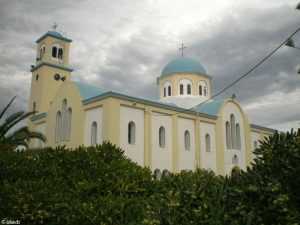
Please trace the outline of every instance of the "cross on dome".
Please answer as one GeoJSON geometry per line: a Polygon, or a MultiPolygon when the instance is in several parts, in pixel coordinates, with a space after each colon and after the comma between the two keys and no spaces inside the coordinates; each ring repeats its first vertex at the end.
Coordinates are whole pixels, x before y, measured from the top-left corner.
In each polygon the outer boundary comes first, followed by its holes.
{"type": "Polygon", "coordinates": [[[180,49],[179,47],[180,52],[181,50],[182,58],[184,55],[183,54],[183,50],[187,48],[188,47],[184,46],[183,42],[180,49]]]}

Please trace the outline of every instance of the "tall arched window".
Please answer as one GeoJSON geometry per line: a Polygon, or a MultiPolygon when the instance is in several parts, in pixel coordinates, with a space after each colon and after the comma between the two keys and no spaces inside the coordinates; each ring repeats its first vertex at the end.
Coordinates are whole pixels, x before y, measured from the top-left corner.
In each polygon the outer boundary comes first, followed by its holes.
{"type": "Polygon", "coordinates": [[[59,110],[56,114],[56,119],[55,134],[55,142],[59,142],[61,139],[61,132],[62,122],[61,113],[59,110]]]}
{"type": "Polygon", "coordinates": [[[164,97],[166,97],[166,87],[164,87],[163,91],[164,89],[164,97]]]}
{"type": "Polygon", "coordinates": [[[171,86],[168,86],[168,96],[171,96],[171,86]]]}
{"type": "Polygon", "coordinates": [[[236,146],[238,150],[241,150],[241,141],[240,130],[240,126],[237,122],[236,127],[236,146]]]}
{"type": "Polygon", "coordinates": [[[231,136],[230,123],[227,121],[225,125],[226,127],[226,141],[227,149],[231,149],[231,136]]]}
{"type": "Polygon", "coordinates": [[[190,95],[191,95],[191,84],[188,84],[187,87],[187,94],[190,95]]]}
{"type": "Polygon", "coordinates": [[[159,129],[159,146],[163,148],[165,147],[165,128],[161,126],[159,129]]]}
{"type": "Polygon", "coordinates": [[[156,180],[160,180],[162,176],[161,171],[159,169],[155,169],[154,173],[154,177],[156,180]]]}
{"type": "Polygon", "coordinates": [[[235,122],[235,118],[233,114],[232,113],[230,117],[231,133],[231,146],[234,150],[236,147],[236,133],[235,129],[236,127],[235,122]]]}
{"type": "Polygon", "coordinates": [[[62,125],[61,140],[66,140],[67,126],[67,101],[65,98],[62,103],[62,125]]]}
{"type": "Polygon", "coordinates": [[[91,144],[92,146],[97,144],[97,124],[95,121],[92,123],[91,130],[91,144]]]}
{"type": "Polygon", "coordinates": [[[66,140],[70,140],[71,132],[71,123],[72,113],[72,109],[70,108],[68,108],[67,113],[67,117],[66,122],[67,120],[66,135],[66,140]]]}
{"type": "Polygon", "coordinates": [[[187,129],[184,134],[184,139],[185,149],[188,150],[190,149],[190,133],[187,129]]]}
{"type": "Polygon", "coordinates": [[[210,137],[211,136],[207,133],[205,136],[206,151],[206,152],[210,152],[211,148],[210,137]]]}
{"type": "Polygon", "coordinates": [[[52,57],[56,58],[57,56],[57,47],[53,47],[52,50],[52,57]]]}
{"type": "Polygon", "coordinates": [[[130,123],[129,121],[128,128],[128,143],[131,144],[135,144],[135,123],[131,121],[130,123]]]}
{"type": "Polygon", "coordinates": [[[203,96],[202,95],[202,85],[199,85],[199,95],[203,96]]]}
{"type": "Polygon", "coordinates": [[[59,48],[58,53],[58,57],[59,59],[63,59],[63,49],[61,48],[59,48]]]}
{"type": "Polygon", "coordinates": [[[180,95],[183,95],[184,93],[184,88],[183,84],[180,84],[180,95]]]}

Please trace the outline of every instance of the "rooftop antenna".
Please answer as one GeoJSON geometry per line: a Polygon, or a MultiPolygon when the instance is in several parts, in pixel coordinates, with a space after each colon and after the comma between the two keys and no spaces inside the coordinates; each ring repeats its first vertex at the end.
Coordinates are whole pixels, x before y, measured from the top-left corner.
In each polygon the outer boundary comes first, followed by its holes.
{"type": "Polygon", "coordinates": [[[184,46],[183,42],[180,49],[179,47],[180,52],[181,50],[182,58],[184,56],[183,51],[183,50],[187,48],[188,47],[184,46]]]}

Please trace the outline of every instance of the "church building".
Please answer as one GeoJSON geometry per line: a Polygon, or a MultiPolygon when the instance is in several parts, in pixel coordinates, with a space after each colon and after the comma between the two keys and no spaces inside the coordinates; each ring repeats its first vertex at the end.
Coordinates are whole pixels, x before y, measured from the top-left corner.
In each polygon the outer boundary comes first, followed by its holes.
{"type": "Polygon", "coordinates": [[[30,147],[34,148],[64,145],[69,148],[74,148],[81,145],[88,146],[100,144],[104,141],[109,141],[123,149],[126,156],[139,165],[148,167],[158,175],[168,172],[179,172],[183,170],[193,170],[200,168],[211,170],[217,174],[226,175],[238,170],[245,170],[253,159],[253,150],[258,147],[259,141],[265,137],[273,134],[275,130],[251,124],[241,106],[234,98],[219,100],[210,100],[203,104],[199,105],[211,97],[211,77],[198,61],[183,56],[171,60],[163,69],[156,82],[159,87],[159,100],[152,99],[129,95],[121,92],[72,81],[72,70],[69,66],[69,50],[72,40],[53,30],[46,33],[36,41],[37,47],[36,64],[31,67],[32,76],[30,94],[29,110],[38,112],[29,120],[29,129],[43,133],[47,139],[46,144],[34,139],[30,143],[30,147]]]}

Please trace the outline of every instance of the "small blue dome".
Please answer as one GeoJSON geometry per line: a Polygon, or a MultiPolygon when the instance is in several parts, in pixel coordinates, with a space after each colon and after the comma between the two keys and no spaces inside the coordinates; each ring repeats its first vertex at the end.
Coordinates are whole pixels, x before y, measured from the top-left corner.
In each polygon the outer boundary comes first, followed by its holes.
{"type": "Polygon", "coordinates": [[[178,57],[180,58],[176,58],[168,63],[164,68],[162,71],[161,76],[166,76],[173,73],[194,73],[206,75],[206,71],[202,65],[198,62],[195,60],[189,58],[183,57],[178,57]]]}

